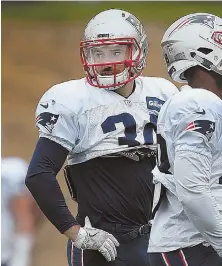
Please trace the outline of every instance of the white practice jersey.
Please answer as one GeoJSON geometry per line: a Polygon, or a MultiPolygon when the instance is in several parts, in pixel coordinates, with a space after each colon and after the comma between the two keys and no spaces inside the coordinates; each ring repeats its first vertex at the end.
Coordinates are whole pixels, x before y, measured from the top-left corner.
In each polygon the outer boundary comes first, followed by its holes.
{"type": "Polygon", "coordinates": [[[201,89],[194,89],[190,90],[185,90],[174,96],[164,104],[160,112],[158,120],[158,133],[165,139],[167,146],[167,150],[170,167],[169,171],[176,176],[168,175],[160,176],[159,180],[167,188],[166,193],[154,218],[149,245],[148,252],[166,252],[190,246],[196,245],[200,243],[207,244],[210,242],[217,252],[222,256],[222,100],[211,92],[201,89]],[[178,188],[177,188],[175,179],[178,175],[178,171],[188,177],[188,188],[182,196],[178,188]],[[176,152],[178,157],[188,159],[192,168],[188,169],[174,169],[175,155],[176,152]],[[191,222],[185,213],[185,206],[182,205],[182,198],[191,205],[190,209],[195,209],[195,214],[190,211],[191,222]],[[209,223],[205,232],[201,227],[201,216],[209,223]],[[206,189],[206,194],[199,196],[199,189],[206,189]],[[202,208],[197,208],[200,204],[202,201],[202,208]],[[192,217],[197,214],[198,213],[197,217],[192,217]]]}
{"type": "Polygon", "coordinates": [[[85,78],[78,80],[73,80],[55,85],[46,92],[41,99],[37,107],[36,116],[36,123],[39,130],[40,137],[44,137],[53,140],[69,150],[68,165],[76,164],[90,160],[90,159],[134,148],[138,146],[148,146],[153,149],[156,140],[152,125],[156,123],[158,114],[161,107],[165,101],[178,91],[176,87],[166,79],[153,77],[139,77],[135,80],[136,84],[135,90],[127,99],[112,91],[96,88],[87,83],[85,78]]]}
{"type": "Polygon", "coordinates": [[[13,251],[13,238],[15,237],[14,224],[14,219],[12,214],[10,210],[10,201],[15,197],[27,192],[25,185],[25,179],[27,171],[28,165],[24,160],[17,157],[6,157],[1,160],[1,261],[7,261],[12,257],[13,251]]]}

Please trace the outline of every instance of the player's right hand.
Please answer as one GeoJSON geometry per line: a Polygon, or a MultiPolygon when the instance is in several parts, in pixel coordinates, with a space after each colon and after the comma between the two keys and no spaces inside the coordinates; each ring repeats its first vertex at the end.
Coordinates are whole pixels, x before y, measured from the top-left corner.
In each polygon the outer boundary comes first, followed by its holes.
{"type": "Polygon", "coordinates": [[[88,249],[97,250],[105,257],[107,261],[114,261],[117,255],[117,249],[115,248],[119,246],[119,243],[115,237],[111,234],[103,230],[92,227],[91,223],[88,216],[86,216],[85,221],[85,226],[80,228],[77,236],[74,242],[75,247],[83,249],[88,249]]]}

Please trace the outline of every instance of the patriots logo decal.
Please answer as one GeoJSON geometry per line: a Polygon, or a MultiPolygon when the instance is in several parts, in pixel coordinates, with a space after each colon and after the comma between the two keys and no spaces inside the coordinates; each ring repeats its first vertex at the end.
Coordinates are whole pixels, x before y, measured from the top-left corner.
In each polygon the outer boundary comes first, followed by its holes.
{"type": "Polygon", "coordinates": [[[174,29],[172,31],[169,35],[169,37],[176,31],[187,25],[192,24],[201,24],[206,26],[212,29],[214,29],[214,26],[215,16],[211,15],[203,14],[198,14],[200,15],[195,15],[187,18],[183,21],[174,29]]]}
{"type": "Polygon", "coordinates": [[[215,130],[215,122],[213,122],[209,120],[197,120],[190,122],[186,128],[185,127],[185,131],[194,131],[198,132],[207,137],[208,141],[210,141],[215,130]]]}
{"type": "Polygon", "coordinates": [[[49,134],[50,132],[51,134],[54,127],[58,120],[59,116],[60,115],[53,114],[48,112],[44,112],[40,114],[39,114],[36,119],[37,124],[40,124],[41,125],[48,130],[49,134]]]}

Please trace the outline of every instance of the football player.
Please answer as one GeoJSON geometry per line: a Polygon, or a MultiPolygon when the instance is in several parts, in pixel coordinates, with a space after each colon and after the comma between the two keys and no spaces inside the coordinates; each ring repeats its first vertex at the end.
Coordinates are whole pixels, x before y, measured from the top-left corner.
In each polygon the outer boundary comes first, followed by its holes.
{"type": "Polygon", "coordinates": [[[196,13],[180,18],[169,27],[164,35],[161,43],[169,74],[173,80],[182,83],[188,82],[190,89],[186,89],[169,99],[162,108],[159,115],[157,129],[159,141],[167,144],[167,154],[159,154],[160,162],[160,169],[162,173],[155,169],[154,173],[155,179],[164,185],[165,190],[162,194],[159,208],[154,218],[149,244],[151,266],[207,266],[211,265],[222,266],[222,19],[212,14],[196,13]]]}
{"type": "Polygon", "coordinates": [[[41,216],[39,209],[29,192],[25,186],[25,181],[28,165],[24,160],[18,157],[6,157],[1,159],[1,215],[1,266],[31,266],[32,252],[34,241],[36,226],[37,222],[41,216]]]}
{"type": "Polygon", "coordinates": [[[164,102],[178,91],[175,85],[163,78],[151,77],[142,77],[141,74],[146,65],[146,60],[148,52],[148,41],[143,25],[135,16],[125,11],[112,9],[100,13],[91,19],[86,27],[83,40],[80,45],[80,52],[82,64],[86,74],[82,79],[69,81],[55,85],[44,94],[37,107],[36,116],[36,121],[40,136],[29,167],[26,184],[40,207],[49,220],[60,232],[68,237],[68,258],[70,266],[83,261],[85,265],[148,265],[147,244],[150,228],[149,221],[151,217],[153,193],[152,172],[155,165],[156,141],[155,131],[157,118],[160,109],[164,102]],[[56,179],[57,174],[67,158],[68,162],[65,171],[66,180],[72,196],[78,202],[78,214],[75,219],[67,207],[61,190],[56,179]]]}

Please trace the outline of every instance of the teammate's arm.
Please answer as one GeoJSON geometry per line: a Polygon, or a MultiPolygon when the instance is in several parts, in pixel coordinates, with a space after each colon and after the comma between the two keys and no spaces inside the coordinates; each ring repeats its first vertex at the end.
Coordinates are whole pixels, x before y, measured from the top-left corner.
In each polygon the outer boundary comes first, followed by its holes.
{"type": "Polygon", "coordinates": [[[217,251],[220,256],[222,256],[222,217],[220,213],[218,204],[212,193],[210,186],[212,158],[213,148],[214,144],[210,141],[211,137],[209,134],[212,134],[212,137],[215,141],[214,126],[214,122],[201,118],[201,119],[193,121],[187,128],[179,133],[175,140],[175,153],[174,172],[174,176],[176,183],[176,190],[178,198],[181,202],[188,217],[207,242],[217,251]]]}

